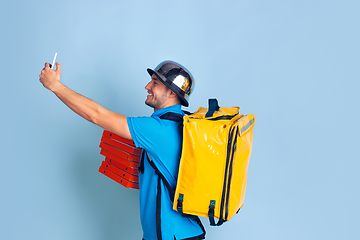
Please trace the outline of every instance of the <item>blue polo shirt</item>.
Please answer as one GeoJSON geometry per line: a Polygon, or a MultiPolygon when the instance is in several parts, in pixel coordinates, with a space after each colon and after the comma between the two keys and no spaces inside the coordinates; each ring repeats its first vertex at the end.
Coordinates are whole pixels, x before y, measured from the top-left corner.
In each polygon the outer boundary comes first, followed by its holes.
{"type": "MultiPolygon", "coordinates": [[[[172,112],[184,115],[179,104],[155,111],[150,117],[131,117],[127,118],[129,129],[135,145],[144,149],[149,155],[159,170],[164,176],[174,190],[175,190],[182,147],[182,123],[169,120],[162,120],[159,117],[168,112],[172,112]]],[[[158,177],[153,169],[145,157],[144,162],[144,174],[139,173],[140,203],[140,209],[141,221],[143,232],[143,238],[146,240],[157,240],[156,225],[156,201],[158,177]]],[[[184,217],[179,213],[171,208],[173,204],[169,197],[169,193],[165,185],[161,181],[161,228],[163,240],[173,240],[174,236],[178,239],[183,239],[201,235],[202,231],[198,224],[194,220],[184,217]]]]}

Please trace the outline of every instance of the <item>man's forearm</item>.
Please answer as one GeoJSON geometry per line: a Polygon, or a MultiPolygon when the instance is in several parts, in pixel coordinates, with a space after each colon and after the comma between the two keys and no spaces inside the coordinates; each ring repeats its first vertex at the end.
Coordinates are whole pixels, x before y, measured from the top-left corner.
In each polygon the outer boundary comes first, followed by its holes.
{"type": "Polygon", "coordinates": [[[128,127],[127,118],[123,115],[110,111],[106,109],[91,99],[87,98],[63,85],[60,81],[61,67],[60,63],[56,63],[56,71],[50,69],[49,63],[45,63],[45,66],[39,75],[39,79],[43,86],[56,94],[56,96],[72,110],[79,115],[85,119],[103,128],[128,139],[132,139],[129,128],[128,127]]]}
{"type": "Polygon", "coordinates": [[[103,107],[94,101],[72,90],[61,83],[59,83],[52,91],[58,98],[72,110],[79,115],[85,119],[93,123],[97,124],[97,117],[102,109],[103,107]]]}

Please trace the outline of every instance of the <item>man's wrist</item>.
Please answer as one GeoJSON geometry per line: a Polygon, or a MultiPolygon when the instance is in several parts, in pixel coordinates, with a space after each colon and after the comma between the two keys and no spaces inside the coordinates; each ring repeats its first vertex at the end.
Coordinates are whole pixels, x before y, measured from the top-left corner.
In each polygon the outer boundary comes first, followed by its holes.
{"type": "Polygon", "coordinates": [[[53,92],[53,93],[57,93],[65,86],[59,81],[55,83],[54,83],[49,90],[53,92]]]}

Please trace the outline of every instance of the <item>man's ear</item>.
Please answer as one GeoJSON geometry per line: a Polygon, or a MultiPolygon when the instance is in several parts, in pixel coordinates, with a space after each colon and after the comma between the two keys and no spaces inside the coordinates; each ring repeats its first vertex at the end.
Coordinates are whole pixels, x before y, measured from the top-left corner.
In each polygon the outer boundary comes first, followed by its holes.
{"type": "Polygon", "coordinates": [[[170,92],[169,97],[174,98],[175,97],[176,99],[177,95],[177,94],[170,89],[169,88],[170,92]]]}
{"type": "Polygon", "coordinates": [[[179,105],[181,102],[181,101],[178,95],[170,89],[168,90],[170,90],[169,94],[169,98],[176,99],[176,101],[179,105]]]}

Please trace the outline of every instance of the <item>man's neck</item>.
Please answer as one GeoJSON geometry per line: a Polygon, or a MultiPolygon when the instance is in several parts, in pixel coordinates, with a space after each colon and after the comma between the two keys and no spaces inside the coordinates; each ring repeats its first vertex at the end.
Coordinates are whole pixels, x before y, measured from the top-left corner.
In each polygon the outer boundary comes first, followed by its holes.
{"type": "Polygon", "coordinates": [[[179,105],[181,103],[170,103],[172,104],[168,104],[160,108],[155,109],[154,107],[154,112],[155,112],[161,109],[169,107],[176,105],[179,105]]]}

